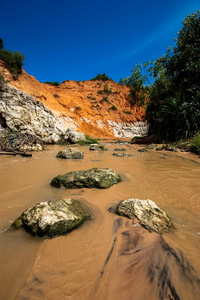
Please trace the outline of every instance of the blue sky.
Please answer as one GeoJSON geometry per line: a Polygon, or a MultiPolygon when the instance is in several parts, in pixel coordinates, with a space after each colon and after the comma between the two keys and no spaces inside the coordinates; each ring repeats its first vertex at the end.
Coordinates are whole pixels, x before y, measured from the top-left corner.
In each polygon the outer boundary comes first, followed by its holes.
{"type": "Polygon", "coordinates": [[[168,46],[173,45],[178,32],[181,28],[181,23],[187,15],[200,9],[200,2],[195,0],[123,0],[103,0],[99,1],[91,0],[0,0],[0,36],[4,42],[4,48],[13,51],[20,51],[25,57],[25,70],[41,82],[52,81],[75,80],[79,81],[91,79],[99,73],[105,73],[118,83],[120,78],[129,76],[135,64],[155,59],[166,53],[168,46]]]}

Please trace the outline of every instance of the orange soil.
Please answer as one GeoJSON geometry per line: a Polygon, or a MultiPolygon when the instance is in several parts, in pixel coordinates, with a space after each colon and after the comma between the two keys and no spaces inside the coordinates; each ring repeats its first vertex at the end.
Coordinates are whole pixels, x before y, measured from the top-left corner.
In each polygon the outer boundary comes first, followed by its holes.
{"type": "Polygon", "coordinates": [[[63,81],[58,87],[39,82],[36,78],[27,74],[23,69],[22,73],[17,80],[14,80],[6,68],[4,63],[0,61],[0,72],[9,83],[21,90],[32,95],[46,106],[53,111],[54,114],[72,118],[77,123],[79,127],[78,131],[81,131],[89,135],[99,137],[112,137],[113,134],[107,125],[107,120],[131,123],[142,120],[142,116],[144,115],[144,110],[139,107],[135,107],[131,108],[130,104],[127,99],[129,91],[129,88],[125,86],[110,80],[105,82],[99,81],[83,81],[79,82],[73,81],[63,81]],[[103,91],[105,83],[107,83],[109,89],[112,89],[112,94],[107,95],[104,93],[99,95],[98,91],[103,91]],[[97,126],[96,121],[101,121],[106,125],[101,129],[97,126]],[[117,111],[110,109],[113,104],[117,107],[117,111]],[[109,102],[101,101],[103,97],[107,97],[109,102]],[[86,120],[91,120],[93,124],[91,124],[86,120]],[[127,112],[132,112],[129,114],[125,113],[127,112]]]}

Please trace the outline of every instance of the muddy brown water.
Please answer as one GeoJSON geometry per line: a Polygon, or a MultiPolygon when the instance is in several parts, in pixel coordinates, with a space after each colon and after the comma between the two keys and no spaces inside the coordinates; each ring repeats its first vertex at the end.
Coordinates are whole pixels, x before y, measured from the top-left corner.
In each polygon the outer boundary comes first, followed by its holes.
{"type": "Polygon", "coordinates": [[[77,147],[85,152],[85,160],[62,160],[55,157],[58,151],[65,146],[51,146],[48,151],[34,153],[32,158],[5,156],[0,157],[0,252],[0,300],[22,299],[27,300],[41,299],[50,300],[63,300],[67,299],[84,300],[90,299],[103,300],[158,300],[173,299],[198,300],[200,293],[200,188],[199,182],[200,176],[200,160],[194,161],[175,153],[150,151],[141,154],[137,151],[140,146],[123,146],[132,157],[117,158],[111,155],[117,146],[109,144],[109,151],[100,153],[89,151],[87,147],[77,147]],[[22,230],[12,231],[9,226],[23,211],[39,202],[58,199],[65,196],[79,200],[91,210],[94,218],[69,234],[52,239],[34,237],[22,230]],[[171,232],[162,236],[147,231],[130,220],[112,213],[112,209],[119,201],[128,198],[151,199],[166,212],[173,220],[175,227],[171,232]],[[51,179],[59,174],[63,174],[69,171],[88,169],[92,167],[112,168],[121,174],[123,181],[106,190],[88,189],[74,190],[58,189],[49,185],[51,179]]]}

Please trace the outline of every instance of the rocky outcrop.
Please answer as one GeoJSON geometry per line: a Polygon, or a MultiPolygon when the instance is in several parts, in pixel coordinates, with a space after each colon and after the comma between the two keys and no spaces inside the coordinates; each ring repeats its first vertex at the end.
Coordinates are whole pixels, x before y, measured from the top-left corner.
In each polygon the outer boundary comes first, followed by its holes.
{"type": "Polygon", "coordinates": [[[166,144],[163,144],[156,148],[157,152],[158,151],[164,150],[174,152],[178,152],[177,147],[175,146],[170,145],[166,144]]]}
{"type": "Polygon", "coordinates": [[[0,121],[1,127],[6,127],[14,131],[24,133],[28,133],[42,139],[45,143],[55,143],[59,142],[60,138],[64,136],[65,140],[72,142],[74,142],[80,139],[84,139],[84,133],[77,133],[71,130],[70,131],[70,123],[68,118],[62,118],[59,116],[57,116],[41,102],[37,100],[32,96],[12,86],[5,84],[1,85],[0,104],[0,121]]]}
{"type": "Polygon", "coordinates": [[[63,198],[63,199],[55,201],[43,202],[36,204],[35,206],[24,211],[20,217],[13,222],[12,227],[15,228],[19,228],[23,227],[26,231],[30,232],[34,235],[42,236],[46,236],[52,238],[69,232],[81,225],[85,220],[91,218],[91,214],[81,207],[80,203],[76,200],[63,198]]]}
{"type": "Polygon", "coordinates": [[[83,159],[84,157],[84,153],[81,151],[75,148],[69,148],[66,150],[59,151],[57,155],[56,156],[57,158],[68,159],[83,159]]]}
{"type": "Polygon", "coordinates": [[[147,136],[148,134],[148,126],[146,122],[140,121],[135,122],[131,123],[123,122],[117,122],[109,120],[107,122],[115,137],[126,138],[132,138],[135,136],[147,136]]]}
{"type": "Polygon", "coordinates": [[[81,132],[77,132],[72,130],[68,130],[66,134],[68,139],[70,143],[74,144],[81,140],[85,140],[85,134],[81,132]]]}
{"type": "Polygon", "coordinates": [[[59,175],[52,180],[50,184],[53,186],[60,188],[64,188],[63,187],[71,189],[80,188],[94,188],[105,189],[110,187],[115,184],[119,183],[122,180],[119,174],[113,170],[108,168],[105,169],[93,168],[92,169],[79,171],[75,171],[69,172],[64,175],[59,175]]]}
{"type": "Polygon", "coordinates": [[[137,218],[139,222],[139,224],[151,232],[154,231],[160,234],[168,232],[172,225],[171,221],[165,212],[160,209],[154,202],[148,199],[147,200],[131,199],[127,199],[129,200],[124,200],[120,202],[117,208],[117,213],[120,215],[127,217],[131,219],[137,218]]]}
{"type": "Polygon", "coordinates": [[[82,82],[70,81],[64,81],[58,86],[53,86],[49,84],[41,83],[32,76],[28,75],[23,69],[21,74],[16,81],[11,76],[2,61],[0,61],[0,73],[4,76],[5,80],[9,80],[10,84],[27,93],[33,96],[51,110],[54,114],[68,124],[68,127],[73,130],[77,130],[96,137],[110,137],[131,138],[136,135],[139,136],[147,135],[148,127],[145,121],[143,123],[144,109],[137,106],[131,107],[128,97],[130,90],[127,86],[117,83],[111,80],[104,82],[100,80],[93,81],[87,80],[82,82]],[[111,108],[113,107],[117,108],[114,110],[111,108]]]}

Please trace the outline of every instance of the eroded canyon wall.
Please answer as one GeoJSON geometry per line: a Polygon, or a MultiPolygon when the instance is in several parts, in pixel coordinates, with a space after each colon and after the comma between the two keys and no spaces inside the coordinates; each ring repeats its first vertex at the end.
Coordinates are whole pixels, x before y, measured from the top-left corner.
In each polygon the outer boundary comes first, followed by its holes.
{"type": "MultiPolygon", "coordinates": [[[[0,64],[0,72],[9,83],[6,92],[6,99],[12,99],[13,107],[9,109],[11,119],[13,120],[13,114],[20,110],[25,114],[26,110],[30,112],[29,117],[32,120],[28,127],[34,126],[38,127],[35,124],[39,122],[38,115],[35,111],[43,109],[43,114],[41,126],[36,130],[43,131],[44,136],[45,134],[43,129],[47,126],[49,132],[57,134],[63,133],[63,130],[70,129],[82,132],[88,135],[99,137],[110,137],[131,138],[134,136],[140,136],[147,135],[148,131],[147,123],[143,121],[144,109],[136,106],[132,108],[128,100],[129,88],[111,80],[104,82],[99,80],[95,81],[84,81],[80,82],[72,81],[64,81],[58,86],[54,86],[40,82],[33,77],[29,75],[23,70],[17,80],[14,80],[9,72],[5,67],[5,65],[2,61],[0,64]],[[31,98],[19,91],[22,91],[32,96],[31,98]],[[37,103],[37,110],[32,108],[37,103]],[[14,101],[15,96],[18,104],[14,101]],[[12,89],[12,86],[19,90],[12,89]],[[55,126],[51,125],[55,122],[55,126]]],[[[11,120],[7,121],[10,125],[11,120]]]]}

